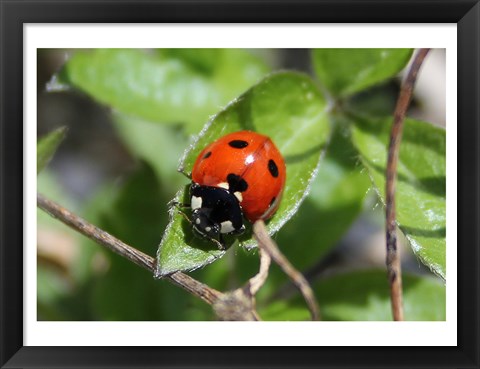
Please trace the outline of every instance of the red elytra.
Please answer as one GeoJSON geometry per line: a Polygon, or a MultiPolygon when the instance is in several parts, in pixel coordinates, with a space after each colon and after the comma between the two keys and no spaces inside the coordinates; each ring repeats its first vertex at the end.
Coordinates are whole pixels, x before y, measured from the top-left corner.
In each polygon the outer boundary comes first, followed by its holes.
{"type": "Polygon", "coordinates": [[[239,185],[233,190],[240,199],[240,204],[245,217],[252,223],[259,219],[268,219],[273,215],[279,206],[285,183],[286,175],[286,167],[282,155],[269,137],[252,131],[239,131],[224,136],[204,148],[197,158],[192,171],[192,181],[202,186],[207,186],[228,188],[232,174],[239,185]]]}

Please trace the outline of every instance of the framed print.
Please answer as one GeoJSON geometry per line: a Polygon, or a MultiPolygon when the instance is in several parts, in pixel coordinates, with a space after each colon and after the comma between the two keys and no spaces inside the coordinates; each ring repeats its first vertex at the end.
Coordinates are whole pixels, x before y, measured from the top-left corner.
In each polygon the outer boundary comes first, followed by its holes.
{"type": "Polygon", "coordinates": [[[0,362],[2,368],[33,367],[380,367],[479,367],[478,247],[479,41],[480,6],[477,1],[293,2],[276,1],[244,2],[167,1],[145,2],[2,2],[1,75],[1,313],[0,362]],[[385,239],[385,206],[393,217],[385,239]],[[390,137],[392,121],[401,129],[390,137]],[[402,140],[395,159],[394,146],[400,136],[402,140]],[[422,82],[432,99],[422,96],[422,82]]]}

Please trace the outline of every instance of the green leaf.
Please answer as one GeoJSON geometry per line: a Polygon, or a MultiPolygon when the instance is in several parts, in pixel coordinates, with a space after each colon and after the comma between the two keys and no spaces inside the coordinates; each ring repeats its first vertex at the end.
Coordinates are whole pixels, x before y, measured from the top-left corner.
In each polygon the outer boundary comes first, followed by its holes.
{"type": "Polygon", "coordinates": [[[214,49],[210,48],[194,49],[158,49],[158,56],[164,60],[174,59],[180,61],[196,72],[210,79],[211,83],[223,93],[227,95],[232,95],[231,98],[239,94],[238,88],[242,85],[241,90],[244,90],[257,81],[269,72],[269,68],[256,56],[247,51],[240,49],[214,49]]]}
{"type": "MultiPolygon", "coordinates": [[[[445,195],[446,185],[446,173],[445,130],[426,123],[410,119],[406,119],[403,132],[398,164],[398,176],[396,190],[396,207],[397,223],[409,242],[414,252],[425,265],[442,278],[446,279],[446,243],[445,239],[446,227],[445,195]]],[[[385,203],[385,177],[387,153],[392,119],[385,119],[376,121],[357,118],[354,123],[353,130],[354,141],[361,155],[362,162],[367,169],[374,185],[383,203],[385,203]]]]}
{"type": "Polygon", "coordinates": [[[336,129],[328,146],[326,154],[320,165],[318,174],[313,182],[309,196],[300,208],[298,213],[292,221],[287,224],[278,235],[276,240],[289,260],[300,270],[304,270],[319,261],[322,256],[334,247],[362,211],[365,197],[370,185],[368,176],[361,172],[356,151],[350,140],[340,129],[336,129]]]}
{"type": "MultiPolygon", "coordinates": [[[[335,276],[318,282],[314,287],[315,294],[319,300],[323,320],[330,321],[392,321],[390,294],[385,271],[360,271],[335,276]]],[[[444,321],[446,317],[446,293],[445,286],[435,279],[427,276],[404,275],[403,274],[403,302],[405,321],[444,321]]],[[[258,311],[263,320],[310,320],[310,315],[301,296],[289,300],[277,301],[270,304],[263,309],[258,311]]]]}
{"type": "Polygon", "coordinates": [[[66,131],[66,127],[61,127],[44,136],[37,141],[37,174],[45,167],[53,156],[60,143],[61,143],[65,136],[66,131]]]}
{"type": "Polygon", "coordinates": [[[155,171],[159,179],[161,179],[164,186],[164,192],[172,196],[175,194],[179,187],[184,185],[189,181],[183,176],[179,175],[177,171],[179,159],[188,143],[188,139],[182,130],[177,126],[168,126],[145,121],[120,114],[114,114],[114,123],[117,130],[122,139],[133,155],[149,163],[155,171]]]}
{"type": "MultiPolygon", "coordinates": [[[[282,202],[277,212],[268,224],[269,231],[273,234],[289,219],[293,216],[308,190],[309,185],[315,174],[320,155],[326,143],[330,130],[326,114],[327,104],[322,96],[308,76],[290,72],[284,72],[270,75],[231,103],[228,107],[213,118],[205,127],[195,142],[186,152],[182,161],[182,168],[185,173],[190,173],[196,157],[207,144],[228,133],[241,130],[253,130],[267,135],[273,140],[285,159],[287,167],[287,178],[282,202]]],[[[172,219],[159,246],[157,272],[158,277],[180,270],[193,270],[209,263],[222,256],[225,251],[219,251],[213,243],[196,237],[192,233],[190,224],[174,211],[172,219]]],[[[242,246],[252,248],[255,244],[248,230],[239,240],[242,246]]],[[[189,202],[186,189],[180,191],[176,197],[176,201],[189,202]]],[[[235,240],[229,240],[230,246],[235,240]]]]}
{"type": "Polygon", "coordinates": [[[343,106],[344,110],[348,112],[351,111],[364,117],[382,117],[391,116],[395,109],[396,102],[400,91],[400,84],[394,80],[389,80],[388,82],[384,82],[376,86],[363,91],[348,98],[343,106]]]}
{"type": "Polygon", "coordinates": [[[313,56],[314,69],[323,86],[335,97],[344,97],[360,91],[379,83],[394,76],[404,68],[408,62],[412,54],[412,49],[314,49],[313,56]]]}
{"type": "Polygon", "coordinates": [[[67,62],[60,75],[62,83],[67,83],[85,92],[101,103],[108,105],[122,113],[135,116],[148,121],[176,124],[180,123],[187,124],[187,131],[195,132],[222,106],[260,79],[269,70],[262,62],[245,51],[237,49],[211,49],[161,50],[157,53],[149,53],[136,49],[97,49],[92,51],[78,52],[67,62]]]}

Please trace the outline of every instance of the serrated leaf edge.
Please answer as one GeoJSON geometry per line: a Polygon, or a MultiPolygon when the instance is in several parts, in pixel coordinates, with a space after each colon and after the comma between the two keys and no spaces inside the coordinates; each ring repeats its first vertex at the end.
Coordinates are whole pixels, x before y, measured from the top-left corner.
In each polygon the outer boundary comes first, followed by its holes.
{"type": "MultiPolygon", "coordinates": [[[[426,258],[418,252],[425,247],[420,245],[409,235],[403,231],[401,223],[396,218],[395,222],[396,226],[400,229],[410,244],[410,248],[418,259],[436,275],[446,282],[446,274],[438,264],[432,262],[427,258],[426,258]]],[[[353,143],[359,154],[358,157],[363,166],[366,171],[371,183],[371,187],[370,188],[374,190],[378,198],[384,209],[386,208],[386,204],[384,199],[381,194],[380,190],[376,184],[372,173],[369,167],[365,162],[362,155],[361,156],[360,151],[355,143],[353,143]]]]}
{"type": "MultiPolygon", "coordinates": [[[[311,79],[307,74],[294,71],[284,70],[280,70],[268,74],[237,97],[233,99],[222,109],[217,113],[211,116],[198,134],[193,136],[191,142],[185,150],[179,161],[177,171],[190,178],[185,171],[185,162],[188,155],[196,146],[201,138],[205,135],[217,117],[243,98],[246,93],[260,84],[265,80],[278,75],[296,75],[305,78],[311,79]]],[[[301,198],[296,202],[295,206],[290,209],[274,227],[267,226],[268,233],[271,237],[282,228],[294,215],[310,192],[313,181],[316,177],[320,168],[321,163],[332,138],[332,130],[324,147],[319,156],[317,164],[311,174],[306,188],[301,198]]],[[[164,241],[173,224],[173,217],[179,215],[172,206],[169,211],[169,222],[165,230],[157,251],[156,268],[154,274],[155,278],[161,278],[167,275],[175,272],[162,273],[159,267],[159,261],[161,252],[164,241]]],[[[209,264],[222,257],[226,253],[223,252],[217,256],[214,256],[206,262],[190,269],[184,269],[188,272],[201,268],[209,264]]],[[[249,251],[257,247],[257,243],[253,239],[239,244],[249,251]]],[[[172,201],[179,201],[182,194],[183,188],[176,193],[172,201]]],[[[325,110],[327,112],[332,108],[327,98],[325,110]]],[[[318,87],[312,80],[312,86],[318,87]]]]}

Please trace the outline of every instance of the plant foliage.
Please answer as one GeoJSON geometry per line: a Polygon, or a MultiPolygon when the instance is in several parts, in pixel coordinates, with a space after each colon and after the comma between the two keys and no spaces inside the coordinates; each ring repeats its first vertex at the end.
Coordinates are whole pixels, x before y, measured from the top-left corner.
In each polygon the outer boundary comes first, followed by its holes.
{"type": "MultiPolygon", "coordinates": [[[[109,108],[118,139],[137,163],[136,168],[127,172],[120,180],[107,181],[77,209],[83,217],[147,254],[157,255],[156,277],[161,277],[177,271],[189,271],[197,279],[221,291],[239,287],[258,271],[258,260],[250,229],[239,238],[228,239],[228,251],[219,251],[213,243],[194,237],[190,224],[176,207],[169,208],[167,204],[172,198],[181,203],[188,202],[189,175],[196,156],[209,143],[229,132],[248,129],[270,136],[286,160],[287,181],[280,208],[267,225],[283,252],[296,268],[310,273],[339,255],[338,244],[362,213],[374,218],[373,203],[384,204],[385,166],[393,111],[386,109],[395,103],[385,88],[407,64],[412,54],[412,49],[318,49],[310,52],[312,74],[274,70],[258,53],[237,49],[174,49],[166,50],[99,49],[73,52],[56,79],[71,90],[86,95],[96,103],[109,108]]],[[[39,267],[38,309],[41,320],[207,320],[213,318],[210,309],[185,292],[152,276],[117,256],[100,250],[90,241],[74,239],[78,245],[76,262],[68,266],[68,282],[57,272],[48,267],[39,267]]],[[[446,281],[445,130],[426,122],[406,119],[398,169],[397,202],[398,225],[416,256],[432,273],[405,276],[405,315],[407,320],[445,320],[445,286],[438,280],[446,281]]],[[[373,270],[321,273],[313,285],[325,320],[390,320],[388,289],[384,271],[373,270]]],[[[298,294],[281,297],[288,281],[278,268],[271,267],[268,281],[257,296],[258,311],[265,320],[308,320],[308,312],[298,294]]],[[[48,163],[66,132],[63,128],[39,139],[37,147],[38,172],[48,163]]],[[[55,178],[48,171],[39,177],[39,191],[53,194],[55,178]]],[[[43,217],[38,217],[42,227],[50,227],[43,217]]]]}

